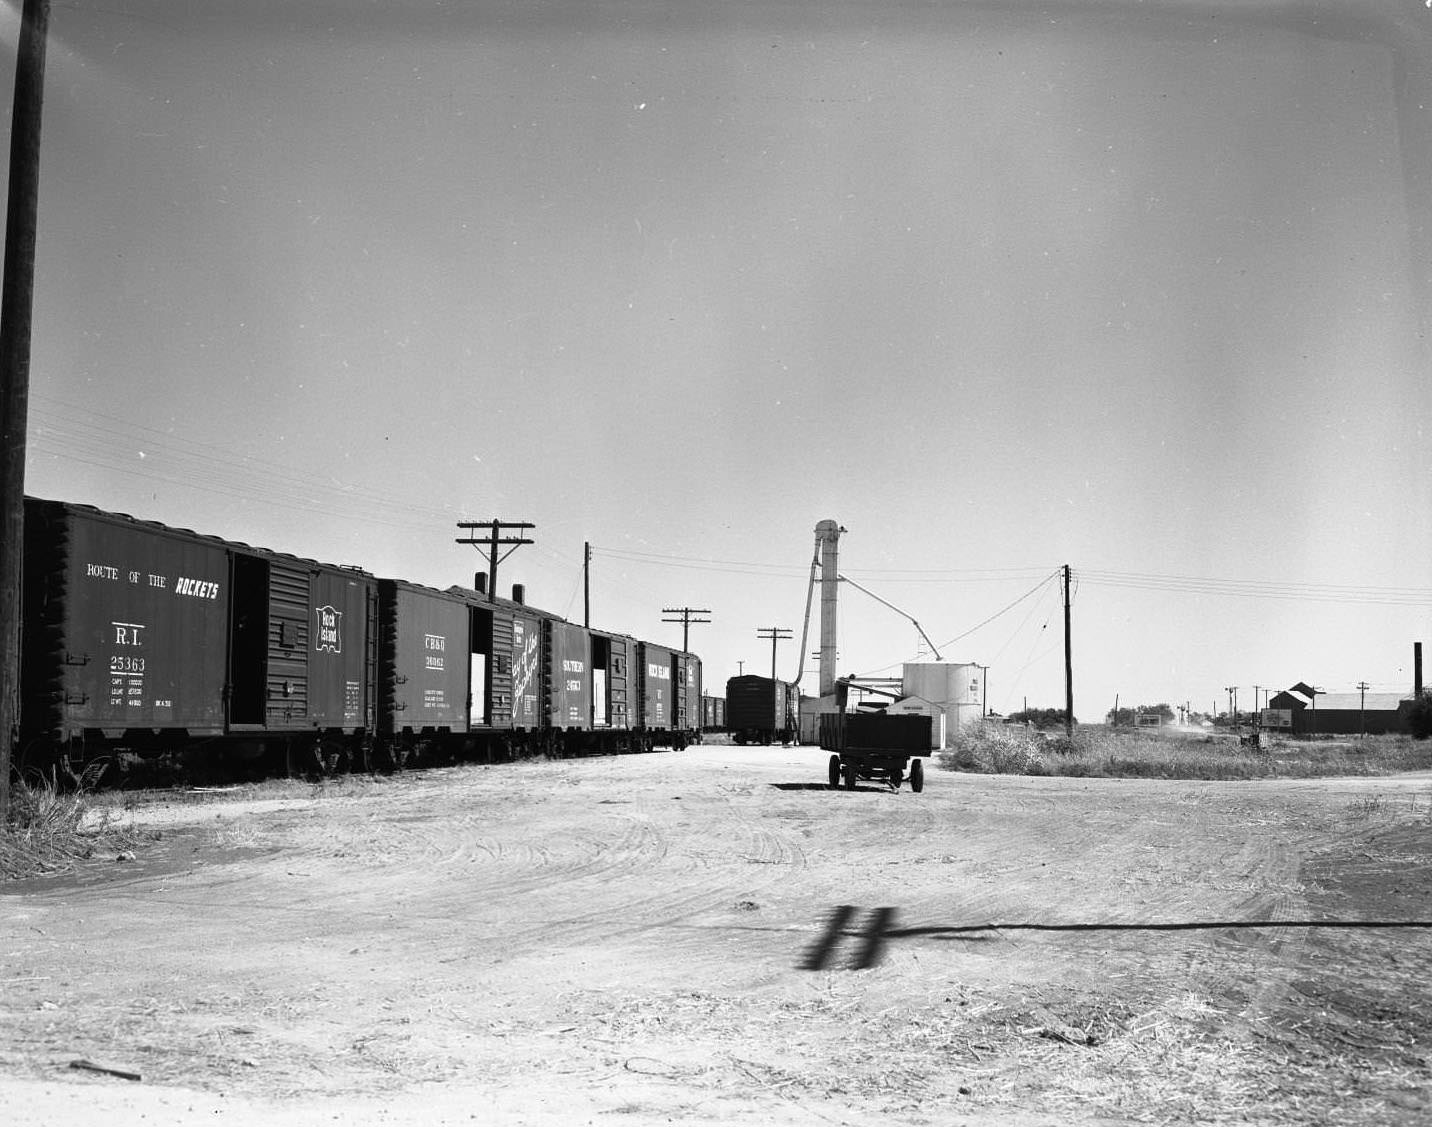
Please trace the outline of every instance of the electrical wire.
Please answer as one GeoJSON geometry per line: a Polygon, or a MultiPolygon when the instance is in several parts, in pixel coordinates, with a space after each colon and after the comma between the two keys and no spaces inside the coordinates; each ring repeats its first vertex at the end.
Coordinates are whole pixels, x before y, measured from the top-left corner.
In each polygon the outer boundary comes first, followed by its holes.
{"type": "Polygon", "coordinates": [[[1375,604],[1410,606],[1432,606],[1432,588],[1300,583],[1225,579],[1143,573],[1131,573],[1089,569],[1080,571],[1081,578],[1096,586],[1200,595],[1330,602],[1357,605],[1375,604]]]}
{"type": "MultiPolygon", "coordinates": [[[[1035,594],[1058,578],[1059,573],[1055,572],[1048,575],[1038,584],[981,622],[946,642],[940,644],[936,649],[945,650],[994,621],[1035,594]]],[[[894,668],[905,663],[904,659],[875,668],[859,676],[872,676],[894,668]]]]}

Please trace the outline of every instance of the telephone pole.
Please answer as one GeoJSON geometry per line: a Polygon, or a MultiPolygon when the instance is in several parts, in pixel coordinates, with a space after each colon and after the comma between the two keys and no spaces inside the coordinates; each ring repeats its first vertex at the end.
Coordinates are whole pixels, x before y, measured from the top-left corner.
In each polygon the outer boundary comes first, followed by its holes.
{"type": "Polygon", "coordinates": [[[763,640],[770,639],[772,646],[771,671],[771,679],[776,680],[776,657],[778,640],[786,640],[792,638],[792,633],[788,628],[769,627],[767,628],[758,628],[758,638],[763,640]]]}
{"type": "Polygon", "coordinates": [[[2,293],[0,297],[0,830],[9,811],[12,748],[18,746],[20,715],[20,658],[25,467],[40,143],[49,0],[24,0],[16,56],[2,293]]]}
{"type": "Polygon", "coordinates": [[[590,580],[591,546],[587,540],[584,544],[583,577],[584,607],[584,628],[590,628],[590,580]]]}
{"type": "Polygon", "coordinates": [[[534,524],[523,522],[511,522],[494,519],[489,521],[475,522],[458,522],[457,528],[470,530],[470,535],[465,538],[456,538],[456,543],[488,548],[488,600],[493,601],[496,596],[496,581],[498,564],[508,558],[519,545],[532,544],[533,540],[524,537],[519,533],[536,528],[534,524]],[[489,535],[480,539],[474,534],[476,529],[486,529],[489,535]],[[512,546],[510,550],[499,558],[498,549],[503,546],[512,546]],[[504,531],[513,529],[518,530],[519,536],[505,536],[504,531]]]}
{"type": "Polygon", "coordinates": [[[1360,695],[1360,738],[1365,738],[1366,733],[1365,724],[1365,693],[1370,686],[1366,681],[1361,681],[1355,686],[1359,689],[1360,695]]]}
{"type": "Polygon", "coordinates": [[[663,608],[662,613],[666,615],[675,615],[679,617],[663,618],[662,622],[673,623],[680,622],[683,626],[683,652],[689,653],[689,625],[693,623],[711,623],[711,618],[698,618],[692,616],[712,613],[709,609],[701,608],[680,607],[682,608],[663,608]]]}
{"type": "Polygon", "coordinates": [[[1072,670],[1071,609],[1071,568],[1067,563],[1063,568],[1064,637],[1064,648],[1066,683],[1066,737],[1072,739],[1074,716],[1072,670]]]}

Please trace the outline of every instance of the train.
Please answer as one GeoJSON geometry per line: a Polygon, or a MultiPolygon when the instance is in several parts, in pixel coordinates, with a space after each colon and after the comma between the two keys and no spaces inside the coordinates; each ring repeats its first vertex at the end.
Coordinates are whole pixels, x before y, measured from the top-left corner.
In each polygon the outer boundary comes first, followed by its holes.
{"type": "Polygon", "coordinates": [[[438,589],[354,567],[333,565],[73,503],[26,497],[20,719],[16,769],[77,777],[93,766],[178,757],[191,774],[224,761],[265,762],[294,773],[328,774],[347,769],[395,769],[427,760],[495,762],[536,755],[569,756],[683,748],[701,739],[703,670],[698,655],[620,633],[581,625],[528,605],[521,584],[505,599],[486,589],[484,574],[472,586],[438,589]]]}
{"type": "Polygon", "coordinates": [[[757,675],[742,675],[728,679],[725,712],[726,726],[737,744],[763,744],[799,742],[799,693],[796,684],[757,675]]]}

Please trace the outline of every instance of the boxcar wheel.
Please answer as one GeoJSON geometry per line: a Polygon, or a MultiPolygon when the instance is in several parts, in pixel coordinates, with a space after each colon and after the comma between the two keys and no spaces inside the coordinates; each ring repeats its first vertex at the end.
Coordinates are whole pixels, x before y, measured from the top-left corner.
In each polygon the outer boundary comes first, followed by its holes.
{"type": "Polygon", "coordinates": [[[832,755],[829,760],[828,774],[829,782],[829,786],[833,789],[839,786],[841,775],[841,764],[839,755],[832,755]]]}
{"type": "Polygon", "coordinates": [[[911,790],[917,794],[923,790],[924,777],[923,764],[921,759],[916,758],[911,763],[909,773],[909,779],[911,790]]]}

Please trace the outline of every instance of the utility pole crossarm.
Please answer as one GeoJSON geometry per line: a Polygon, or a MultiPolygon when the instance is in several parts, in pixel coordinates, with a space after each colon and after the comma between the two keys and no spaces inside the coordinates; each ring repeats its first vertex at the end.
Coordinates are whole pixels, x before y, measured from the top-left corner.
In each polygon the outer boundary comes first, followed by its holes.
{"type": "Polygon", "coordinates": [[[793,636],[790,629],[777,627],[767,627],[757,629],[758,638],[770,640],[772,645],[771,672],[771,679],[776,681],[776,661],[777,645],[780,640],[790,640],[793,636]]]}
{"type": "Polygon", "coordinates": [[[866,594],[873,599],[905,618],[913,624],[921,637],[933,652],[937,661],[943,660],[936,646],[914,617],[845,576],[838,576],[838,581],[847,583],[866,594]]]}
{"type": "Polygon", "coordinates": [[[535,525],[529,522],[511,522],[494,518],[488,521],[474,522],[457,522],[457,527],[474,533],[479,529],[485,530],[487,535],[481,538],[472,534],[454,539],[456,543],[488,548],[488,598],[490,602],[496,599],[496,579],[498,565],[507,559],[518,546],[535,542],[521,535],[513,536],[504,535],[505,530],[517,530],[521,532],[534,529],[535,525]],[[508,551],[499,558],[498,547],[510,546],[508,551]]]}
{"type": "Polygon", "coordinates": [[[664,607],[662,611],[663,615],[674,615],[678,617],[663,618],[662,622],[671,623],[679,623],[683,625],[683,652],[689,653],[689,626],[693,624],[710,623],[711,618],[699,618],[693,616],[713,613],[707,608],[696,608],[684,607],[678,608],[664,607]]]}

